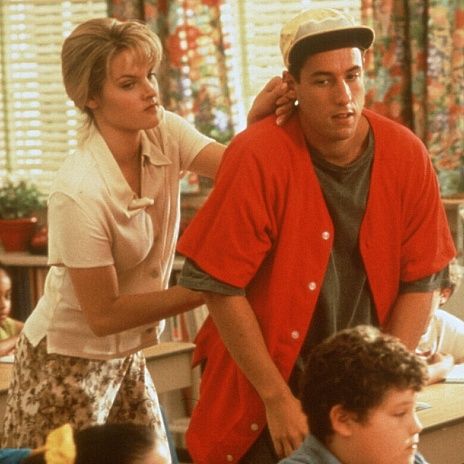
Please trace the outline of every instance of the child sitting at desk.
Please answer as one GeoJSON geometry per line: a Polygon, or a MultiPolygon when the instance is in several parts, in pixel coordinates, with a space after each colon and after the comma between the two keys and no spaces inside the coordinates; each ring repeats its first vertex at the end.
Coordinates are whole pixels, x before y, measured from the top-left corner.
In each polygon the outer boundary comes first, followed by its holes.
{"type": "Polygon", "coordinates": [[[52,431],[47,437],[45,445],[37,449],[0,449],[0,464],[136,464],[170,464],[169,452],[157,444],[154,432],[148,427],[142,425],[122,424],[107,424],[92,426],[74,433],[71,426],[67,424],[52,431]]]}
{"type": "Polygon", "coordinates": [[[23,323],[9,317],[11,310],[11,289],[12,285],[11,278],[5,266],[0,263],[0,356],[9,355],[13,353],[20,333],[23,327],[23,323]]]}
{"type": "Polygon", "coordinates": [[[445,271],[444,277],[442,281],[441,288],[435,291],[432,305],[431,318],[426,331],[421,338],[415,353],[421,356],[427,361],[428,373],[428,384],[436,383],[444,379],[453,367],[455,363],[460,363],[464,362],[464,321],[444,310],[439,308],[448,301],[456,290],[462,277],[463,271],[462,267],[453,261],[445,271]]]}
{"type": "Polygon", "coordinates": [[[406,349],[396,338],[381,333],[378,329],[368,326],[360,326],[341,331],[316,346],[309,355],[302,380],[300,397],[303,410],[308,418],[308,425],[311,432],[298,450],[279,464],[418,464],[426,462],[416,451],[422,427],[415,413],[416,394],[424,385],[426,377],[425,365],[420,358],[406,349]]]}

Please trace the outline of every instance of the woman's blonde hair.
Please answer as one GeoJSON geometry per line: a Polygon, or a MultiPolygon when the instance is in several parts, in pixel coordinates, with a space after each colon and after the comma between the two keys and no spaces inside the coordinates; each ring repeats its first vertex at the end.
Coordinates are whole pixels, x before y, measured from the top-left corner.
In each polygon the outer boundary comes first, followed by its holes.
{"type": "Polygon", "coordinates": [[[64,41],[61,54],[63,82],[68,95],[77,107],[86,114],[89,122],[93,121],[92,111],[86,106],[90,98],[99,96],[108,73],[109,64],[114,56],[124,50],[132,50],[140,60],[155,68],[159,65],[162,57],[162,45],[157,35],[144,24],[136,20],[120,21],[113,18],[99,18],[89,20],[77,26],[69,36],[64,41]]]}

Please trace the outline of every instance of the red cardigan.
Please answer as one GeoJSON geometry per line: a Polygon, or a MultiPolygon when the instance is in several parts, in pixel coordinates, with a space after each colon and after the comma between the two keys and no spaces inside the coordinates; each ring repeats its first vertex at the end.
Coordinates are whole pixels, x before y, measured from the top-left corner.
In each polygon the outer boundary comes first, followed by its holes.
{"type": "MultiPolygon", "coordinates": [[[[177,250],[191,259],[203,270],[223,282],[247,289],[247,297],[258,319],[270,353],[283,376],[288,379],[307,332],[323,280],[333,240],[333,226],[306,145],[297,114],[283,127],[276,127],[273,116],[253,125],[235,138],[227,150],[212,193],[181,238],[177,250]]],[[[360,249],[380,322],[384,323],[397,297],[400,281],[414,281],[443,269],[455,253],[444,210],[441,204],[436,176],[426,150],[420,140],[404,127],[366,110],[365,114],[373,130],[375,147],[371,181],[366,211],[360,230],[360,249]]],[[[200,398],[194,410],[187,436],[189,450],[196,464],[214,464],[238,462],[266,424],[264,407],[256,392],[229,355],[212,322],[209,318],[198,334],[195,362],[207,360],[201,383],[200,398]]]]}

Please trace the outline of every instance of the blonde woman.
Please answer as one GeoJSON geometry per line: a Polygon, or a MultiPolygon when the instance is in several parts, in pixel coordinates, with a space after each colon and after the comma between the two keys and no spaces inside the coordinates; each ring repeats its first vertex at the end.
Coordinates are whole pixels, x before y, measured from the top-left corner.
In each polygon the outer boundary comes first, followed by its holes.
{"type": "MultiPolygon", "coordinates": [[[[78,26],[64,42],[62,50],[62,68],[65,87],[70,98],[88,119],[76,152],[67,159],[58,174],[49,198],[49,263],[51,267],[45,283],[44,295],[27,321],[18,345],[15,366],[4,423],[4,445],[16,447],[35,447],[42,443],[49,431],[68,421],[77,430],[95,424],[125,422],[150,424],[162,442],[166,441],[157,395],[140,349],[157,342],[162,328],[162,319],[193,308],[203,303],[201,294],[176,286],[168,289],[168,280],[173,261],[179,222],[179,176],[181,171],[188,170],[213,178],[225,147],[198,132],[180,117],[162,109],[155,72],[163,54],[159,38],[140,22],[103,18],[88,21],[78,26]]],[[[275,79],[260,93],[248,120],[272,112],[283,88],[275,79]]]]}

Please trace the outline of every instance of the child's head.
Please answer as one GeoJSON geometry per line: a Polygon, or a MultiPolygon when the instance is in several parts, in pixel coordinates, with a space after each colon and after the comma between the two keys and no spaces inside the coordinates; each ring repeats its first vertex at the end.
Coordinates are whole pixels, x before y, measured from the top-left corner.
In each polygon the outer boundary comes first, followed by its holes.
{"type": "MultiPolygon", "coordinates": [[[[146,426],[133,424],[104,424],[89,427],[74,433],[70,432],[73,451],[70,454],[75,454],[75,458],[68,458],[59,462],[73,464],[166,464],[170,461],[168,448],[161,446],[153,430],[146,426]]],[[[24,460],[22,464],[48,464],[46,451],[32,454],[24,460]]],[[[60,437],[57,441],[62,446],[67,440],[60,437]]],[[[71,430],[69,425],[56,430],[60,431],[67,428],[71,430]]],[[[46,441],[48,445],[50,434],[46,441]]],[[[64,454],[60,452],[60,457],[64,454]]],[[[46,444],[45,449],[48,449],[46,444]]]]}
{"type": "Polygon", "coordinates": [[[12,285],[10,276],[5,266],[0,263],[0,323],[7,317],[8,317],[11,311],[11,289],[12,285]]]}
{"type": "Polygon", "coordinates": [[[445,304],[458,287],[461,281],[463,274],[463,268],[458,264],[456,260],[453,260],[447,267],[444,272],[440,288],[440,305],[445,304]]]}
{"type": "Polygon", "coordinates": [[[350,462],[349,456],[359,454],[356,463],[411,463],[421,427],[415,414],[415,396],[426,381],[426,369],[422,361],[404,347],[396,338],[383,334],[373,327],[361,326],[339,332],[314,348],[309,355],[302,384],[301,400],[303,409],[307,416],[311,433],[323,443],[344,462],[350,462]]]}

